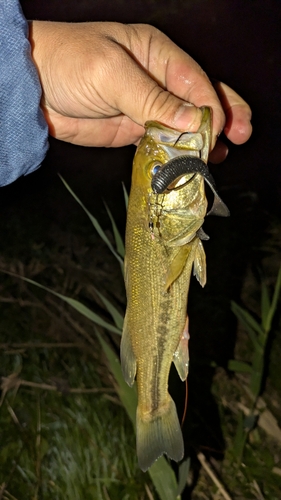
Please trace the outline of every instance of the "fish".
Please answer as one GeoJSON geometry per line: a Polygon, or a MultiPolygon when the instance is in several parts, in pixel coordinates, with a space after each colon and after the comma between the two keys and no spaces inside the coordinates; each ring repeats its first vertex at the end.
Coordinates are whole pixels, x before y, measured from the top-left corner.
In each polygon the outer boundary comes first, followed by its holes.
{"type": "Polygon", "coordinates": [[[184,442],[175,404],[168,390],[168,382],[171,366],[173,362],[181,380],[186,381],[189,365],[187,299],[192,272],[203,287],[206,282],[206,258],[202,241],[209,238],[202,228],[207,213],[216,215],[229,216],[229,211],[216,192],[215,184],[207,165],[211,139],[211,109],[206,106],[201,108],[202,114],[201,124],[196,133],[181,132],[157,122],[146,122],[144,135],[139,144],[134,157],[126,226],[125,245],[124,276],[127,299],[127,305],[121,341],[120,353],[123,376],[129,387],[137,380],[138,404],[136,414],[136,447],[139,466],[144,471],[148,470],[157,459],[164,454],[178,463],[184,456],[184,442]],[[214,194],[213,206],[209,212],[205,189],[205,181],[209,184],[214,194]]]}

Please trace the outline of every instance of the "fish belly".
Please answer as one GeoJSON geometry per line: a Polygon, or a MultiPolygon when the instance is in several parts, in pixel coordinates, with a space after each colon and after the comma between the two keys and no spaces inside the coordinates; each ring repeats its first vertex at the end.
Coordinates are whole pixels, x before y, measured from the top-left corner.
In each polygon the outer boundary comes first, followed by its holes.
{"type": "Polygon", "coordinates": [[[142,470],[147,470],[159,456],[165,453],[171,458],[178,462],[183,457],[184,449],[182,435],[175,405],[168,391],[168,379],[173,356],[179,344],[186,323],[186,311],[190,272],[189,266],[186,266],[180,276],[167,290],[165,286],[167,278],[169,263],[177,249],[165,247],[161,242],[152,239],[150,234],[140,226],[129,229],[130,239],[126,244],[127,251],[125,277],[128,303],[121,345],[121,361],[125,379],[131,386],[136,374],[138,391],[138,404],[136,425],[137,429],[137,451],[139,463],[142,470]]]}

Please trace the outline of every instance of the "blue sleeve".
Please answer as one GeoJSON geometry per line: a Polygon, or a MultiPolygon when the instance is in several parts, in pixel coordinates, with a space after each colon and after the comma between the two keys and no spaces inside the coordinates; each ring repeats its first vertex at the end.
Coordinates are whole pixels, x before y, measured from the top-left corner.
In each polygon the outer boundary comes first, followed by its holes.
{"type": "Polygon", "coordinates": [[[31,51],[28,39],[28,23],[24,17],[18,0],[1,0],[0,5],[0,187],[15,181],[18,177],[31,173],[39,167],[45,156],[48,148],[48,128],[40,108],[41,88],[37,72],[31,58],[31,51]]]}

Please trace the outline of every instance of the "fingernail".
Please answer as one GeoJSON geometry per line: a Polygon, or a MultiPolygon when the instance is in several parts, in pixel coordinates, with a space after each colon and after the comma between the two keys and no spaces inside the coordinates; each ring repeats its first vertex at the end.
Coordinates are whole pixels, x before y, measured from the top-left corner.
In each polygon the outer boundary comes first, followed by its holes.
{"type": "Polygon", "coordinates": [[[184,102],[178,109],[175,114],[173,122],[174,127],[181,130],[195,132],[199,128],[201,121],[202,117],[202,113],[200,109],[188,102],[184,102]]]}

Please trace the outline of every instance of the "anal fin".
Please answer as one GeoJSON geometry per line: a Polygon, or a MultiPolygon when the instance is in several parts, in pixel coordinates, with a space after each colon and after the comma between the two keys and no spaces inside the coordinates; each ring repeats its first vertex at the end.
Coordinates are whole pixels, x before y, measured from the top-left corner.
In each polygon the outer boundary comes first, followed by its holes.
{"type": "Polygon", "coordinates": [[[187,315],[185,326],[178,346],[173,356],[173,361],[176,368],[179,376],[182,381],[185,381],[188,375],[189,367],[189,349],[188,345],[190,336],[188,329],[188,317],[187,315]]]}
{"type": "Polygon", "coordinates": [[[206,265],[206,257],[203,245],[200,239],[198,239],[198,242],[195,254],[193,265],[193,274],[197,279],[202,287],[204,287],[206,283],[207,278],[206,265]]]}

